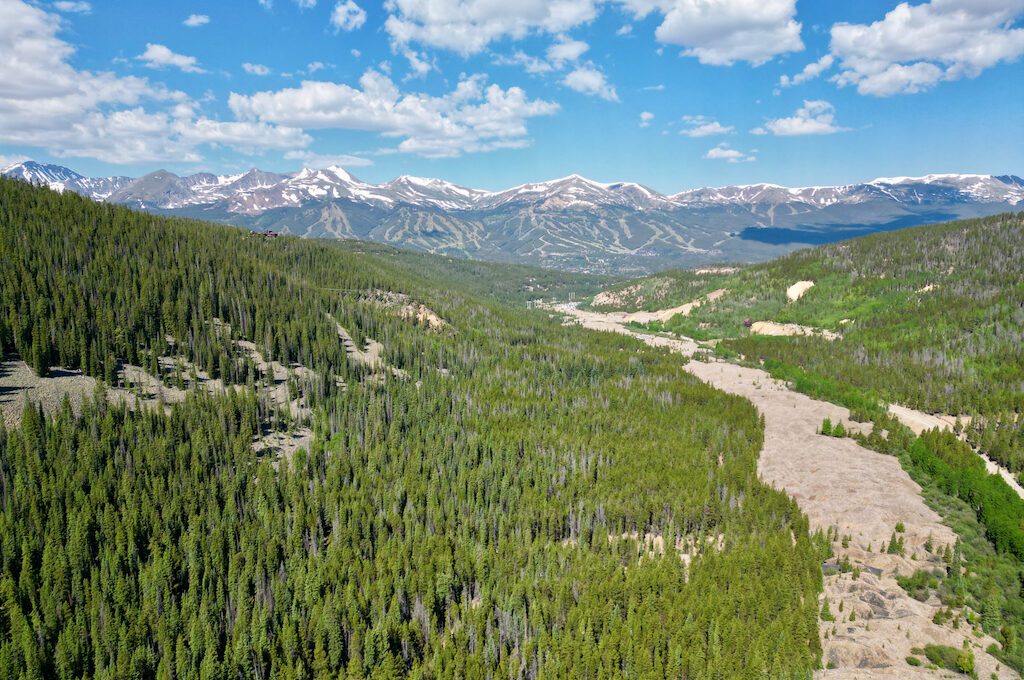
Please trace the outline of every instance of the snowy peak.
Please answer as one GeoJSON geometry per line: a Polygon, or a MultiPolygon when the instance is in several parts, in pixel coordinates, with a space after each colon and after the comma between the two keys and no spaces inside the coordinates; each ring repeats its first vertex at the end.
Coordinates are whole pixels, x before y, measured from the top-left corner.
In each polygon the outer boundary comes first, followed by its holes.
{"type": "Polygon", "coordinates": [[[31,183],[48,185],[57,190],[63,190],[64,185],[84,179],[83,176],[65,167],[49,164],[42,164],[31,160],[8,166],[1,171],[3,175],[20,179],[31,183]]]}
{"type": "Polygon", "coordinates": [[[254,168],[241,175],[216,177],[218,184],[230,189],[245,191],[270,187],[276,185],[286,178],[287,176],[268,172],[254,168]]]}
{"type": "Polygon", "coordinates": [[[889,200],[901,203],[922,204],[932,202],[998,202],[1016,205],[1024,199],[1024,182],[1019,177],[1008,175],[933,174],[920,177],[879,178],[862,184],[790,188],[772,184],[760,184],[697,189],[678,193],[669,198],[674,202],[683,206],[708,205],[778,206],[785,205],[802,205],[812,208],[820,208],[838,204],[854,205],[874,200],[889,200]]]}
{"type": "Polygon", "coordinates": [[[975,174],[932,174],[920,177],[878,178],[866,184],[890,193],[893,197],[905,202],[922,202],[944,197],[961,197],[966,200],[985,202],[1002,202],[1018,205],[1024,198],[1024,181],[1019,177],[1011,175],[998,176],[975,174]]]}
{"type": "Polygon", "coordinates": [[[291,178],[296,182],[303,183],[316,183],[332,185],[365,184],[339,166],[331,166],[323,169],[303,168],[291,178]]]}
{"type": "Polygon", "coordinates": [[[17,178],[34,184],[43,185],[60,192],[67,190],[84,195],[94,200],[105,200],[118,189],[131,181],[128,177],[88,178],[66,167],[50,164],[44,164],[29,160],[11,165],[0,170],[0,175],[17,178]]]}
{"type": "Polygon", "coordinates": [[[403,175],[381,186],[384,190],[398,202],[413,205],[428,205],[444,210],[469,210],[475,207],[477,199],[487,194],[487,192],[466,188],[443,180],[403,175]]]}
{"type": "Polygon", "coordinates": [[[666,196],[633,182],[603,183],[575,174],[553,180],[523,184],[497,193],[468,188],[439,179],[403,175],[379,186],[364,182],[340,167],[306,168],[289,175],[255,169],[234,175],[194,174],[182,178],[163,169],[136,179],[122,177],[88,178],[62,166],[27,161],[4,168],[1,174],[52,187],[58,191],[71,190],[97,200],[107,200],[149,209],[178,209],[193,206],[220,206],[228,212],[255,215],[274,209],[296,207],[330,201],[348,201],[387,211],[407,207],[446,211],[527,211],[535,213],[571,213],[594,214],[611,209],[637,212],[699,210],[717,207],[772,216],[780,209],[795,214],[837,206],[854,206],[881,202],[909,205],[995,203],[1017,206],[1024,202],[1024,180],[1014,175],[934,174],[918,177],[879,178],[859,184],[791,188],[769,183],[693,189],[666,196]]]}
{"type": "Polygon", "coordinates": [[[639,184],[628,182],[602,183],[575,174],[555,180],[525,184],[488,195],[482,202],[490,209],[506,205],[533,205],[535,209],[545,211],[592,211],[610,207],[617,207],[639,210],[672,207],[668,198],[639,184]]]}
{"type": "Polygon", "coordinates": [[[879,231],[952,219],[984,216],[1024,208],[1024,180],[1014,175],[936,174],[919,177],[891,177],[840,186],[787,187],[769,183],[697,188],[666,196],[635,182],[599,182],[576,174],[548,181],[528,183],[500,191],[475,190],[440,179],[403,175],[383,184],[368,183],[337,166],[282,174],[253,169],[233,174],[196,173],[182,177],[163,169],[138,178],[88,178],[66,168],[27,161],[8,167],[0,173],[98,200],[222,221],[255,229],[312,237],[365,239],[438,253],[525,263],[580,271],[641,274],[670,267],[725,261],[752,261],[807,245],[831,242],[879,231]]]}

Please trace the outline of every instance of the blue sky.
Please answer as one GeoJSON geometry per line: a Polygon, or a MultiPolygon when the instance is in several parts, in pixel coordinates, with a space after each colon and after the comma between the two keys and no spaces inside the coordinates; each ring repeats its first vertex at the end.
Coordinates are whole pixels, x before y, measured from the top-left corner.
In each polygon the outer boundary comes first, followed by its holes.
{"type": "Polygon", "coordinates": [[[427,0],[238,0],[211,2],[29,2],[6,0],[0,4],[0,165],[26,157],[63,164],[89,175],[140,174],[154,170],[234,172],[254,166],[280,171],[337,163],[368,181],[385,181],[400,174],[429,175],[488,190],[577,173],[603,181],[632,180],[666,193],[692,187],[765,181],[789,185],[837,184],[887,176],[958,172],[1024,174],[1024,4],[1018,0],[933,0],[919,3],[768,0],[427,0]]]}

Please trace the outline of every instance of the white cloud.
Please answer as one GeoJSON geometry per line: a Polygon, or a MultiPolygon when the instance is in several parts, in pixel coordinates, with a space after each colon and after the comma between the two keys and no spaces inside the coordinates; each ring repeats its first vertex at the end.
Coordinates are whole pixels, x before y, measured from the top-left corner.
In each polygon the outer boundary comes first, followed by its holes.
{"type": "Polygon", "coordinates": [[[745,153],[735,149],[730,148],[728,144],[722,143],[710,149],[704,156],[705,159],[716,160],[724,160],[730,163],[751,162],[757,160],[755,155],[745,153]]]}
{"type": "Polygon", "coordinates": [[[147,67],[157,69],[172,66],[189,73],[205,73],[199,66],[196,58],[175,53],[167,47],[161,44],[147,43],[145,52],[135,58],[144,62],[147,67]]]}
{"type": "Polygon", "coordinates": [[[28,156],[18,155],[8,155],[0,154],[0,171],[5,170],[10,167],[29,160],[28,156]]]}
{"type": "Polygon", "coordinates": [[[606,100],[615,102],[619,101],[615,88],[608,83],[604,74],[592,65],[584,65],[576,68],[563,78],[562,83],[571,89],[586,95],[597,96],[606,100]]]}
{"type": "Polygon", "coordinates": [[[270,69],[265,65],[246,62],[242,64],[242,67],[245,72],[252,75],[263,76],[269,75],[270,69]]]}
{"type": "Polygon", "coordinates": [[[616,35],[621,37],[630,35],[633,31],[633,26],[630,24],[624,24],[616,31],[616,35]]]}
{"type": "Polygon", "coordinates": [[[333,9],[330,20],[331,25],[337,30],[345,31],[347,32],[359,29],[366,22],[366,12],[352,0],[347,0],[344,2],[338,2],[333,9]]]}
{"type": "Polygon", "coordinates": [[[54,2],[53,7],[57,10],[62,12],[71,13],[89,14],[92,10],[92,6],[89,2],[68,0],[61,0],[63,1],[54,2]]]}
{"type": "Polygon", "coordinates": [[[655,84],[657,85],[646,86],[642,88],[645,91],[655,91],[660,92],[665,90],[664,84],[655,84]]]}
{"type": "Polygon", "coordinates": [[[350,51],[351,56],[352,56],[357,59],[361,57],[362,54],[361,51],[353,47],[350,51]]]}
{"type": "Polygon", "coordinates": [[[183,21],[183,25],[187,27],[198,27],[206,25],[210,22],[209,15],[192,14],[183,21]]]}
{"type": "Polygon", "coordinates": [[[833,54],[826,54],[818,60],[809,64],[799,73],[793,76],[783,75],[780,77],[779,86],[784,88],[798,85],[810,80],[817,78],[822,73],[832,67],[835,60],[833,54]]]}
{"type": "Polygon", "coordinates": [[[433,62],[429,60],[426,55],[410,49],[403,49],[403,55],[409,64],[410,72],[407,78],[418,77],[422,78],[435,68],[433,62]]]}
{"type": "Polygon", "coordinates": [[[654,114],[650,112],[645,111],[640,113],[640,121],[639,126],[643,128],[649,127],[655,116],[654,114]]]}
{"type": "Polygon", "coordinates": [[[521,50],[518,50],[510,56],[498,55],[494,58],[494,63],[498,65],[521,66],[529,73],[535,75],[549,73],[555,70],[554,66],[549,62],[543,59],[529,55],[521,50]]]}
{"type": "Polygon", "coordinates": [[[559,69],[563,63],[577,61],[583,54],[589,50],[589,45],[585,42],[572,39],[564,35],[560,35],[555,43],[549,46],[546,53],[549,60],[559,69]]]}
{"type": "Polygon", "coordinates": [[[295,0],[297,6],[301,9],[309,9],[315,7],[317,0],[295,0]]]}
{"type": "Polygon", "coordinates": [[[718,121],[712,120],[700,115],[694,116],[687,115],[682,118],[683,122],[689,127],[680,131],[680,134],[695,138],[726,134],[728,134],[734,131],[734,126],[722,126],[718,121]]]}
{"type": "Polygon", "coordinates": [[[659,42],[685,47],[683,54],[697,58],[701,63],[715,65],[730,65],[738,61],[746,61],[757,66],[780,54],[803,50],[803,44],[800,37],[801,25],[796,19],[796,0],[618,0],[640,20],[655,11],[664,17],[655,34],[659,42]]]}
{"type": "Polygon", "coordinates": [[[796,111],[793,116],[769,120],[763,126],[750,130],[754,134],[762,135],[771,133],[776,136],[794,136],[831,134],[844,131],[849,129],[837,125],[835,121],[835,109],[829,102],[821,100],[805,100],[802,107],[796,111]]]}
{"type": "Polygon", "coordinates": [[[546,51],[547,60],[527,54],[519,49],[510,56],[497,55],[494,59],[494,63],[500,65],[520,65],[529,73],[534,75],[550,73],[560,71],[577,62],[581,56],[589,50],[589,46],[586,42],[573,39],[561,33],[546,51]]]}
{"type": "Polygon", "coordinates": [[[402,93],[391,79],[379,71],[370,68],[360,79],[358,88],[334,82],[304,81],[300,87],[245,95],[231,93],[228,104],[238,118],[308,129],[347,129],[377,132],[388,138],[402,138],[396,150],[431,157],[454,157],[466,152],[488,151],[500,148],[519,148],[529,143],[526,123],[529,118],[552,114],[558,110],[558,104],[541,100],[530,100],[522,89],[515,87],[505,89],[493,84],[487,85],[485,76],[477,75],[463,78],[451,92],[441,96],[413,93],[402,93]]]}
{"type": "Polygon", "coordinates": [[[306,68],[306,73],[311,74],[315,73],[327,67],[323,62],[315,61],[308,64],[306,68]]]}
{"type": "Polygon", "coordinates": [[[306,146],[313,140],[300,129],[288,127],[270,125],[260,122],[242,121],[216,121],[204,118],[193,120],[179,119],[174,122],[173,129],[183,141],[193,144],[212,144],[226,146],[251,152],[256,149],[293,149],[306,146]]]}
{"type": "Polygon", "coordinates": [[[145,78],[79,70],[68,64],[75,49],[58,37],[61,19],[27,3],[9,1],[0,4],[0,144],[41,148],[58,157],[89,157],[112,163],[140,163],[161,161],[188,162],[201,160],[200,145],[215,144],[250,149],[303,147],[311,141],[302,131],[264,124],[220,122],[196,116],[197,103],[181,92],[172,91],[145,78]]]}
{"type": "Polygon", "coordinates": [[[346,154],[322,154],[297,150],[285,152],[284,157],[289,160],[298,160],[302,162],[303,167],[319,169],[335,166],[346,167],[365,167],[374,165],[372,160],[368,158],[346,154]]]}
{"type": "Polygon", "coordinates": [[[478,53],[494,41],[506,37],[520,39],[531,33],[561,34],[597,17],[599,0],[517,0],[513,2],[497,0],[388,0],[385,7],[391,12],[385,23],[385,29],[395,44],[404,45],[415,42],[427,46],[451,50],[466,56],[478,53]]]}
{"type": "Polygon", "coordinates": [[[943,81],[977,77],[982,71],[999,63],[1012,61],[1024,54],[1024,29],[1012,26],[1024,13],[1024,4],[1019,0],[934,0],[913,6],[905,2],[898,5],[882,19],[869,25],[840,23],[833,26],[831,32],[831,51],[840,61],[840,72],[833,80],[841,86],[854,85],[861,94],[879,96],[921,92],[943,81]]]}

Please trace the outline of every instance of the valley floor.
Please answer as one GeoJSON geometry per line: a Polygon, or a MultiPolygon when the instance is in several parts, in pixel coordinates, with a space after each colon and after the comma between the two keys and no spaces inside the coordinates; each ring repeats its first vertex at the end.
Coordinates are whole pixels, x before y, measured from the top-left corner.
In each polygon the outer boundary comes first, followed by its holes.
{"type": "MultiPolygon", "coordinates": [[[[846,548],[838,537],[833,547],[836,562],[846,557],[861,571],[858,577],[840,573],[826,576],[823,596],[836,620],[820,623],[825,663],[833,668],[819,672],[816,677],[827,679],[945,677],[951,673],[910,667],[905,660],[913,648],[937,643],[957,648],[967,644],[976,656],[978,677],[1016,678],[1020,676],[984,651],[993,639],[931,622],[941,605],[934,595],[925,603],[913,599],[896,583],[896,576],[940,566],[939,558],[923,549],[930,537],[937,549],[953,544],[957,537],[923,501],[920,488],[901,467],[898,459],[860,447],[853,439],[822,436],[817,431],[825,417],[854,430],[864,427],[851,421],[847,409],[797,393],[763,371],[721,362],[689,361],[688,370],[716,388],[748,398],[765,417],[765,441],[758,468],[762,479],[792,495],[810,519],[812,530],[837,528],[839,537],[849,536],[846,548]],[[886,554],[884,548],[899,521],[903,523],[907,557],[886,554]]],[[[699,348],[696,342],[640,332],[625,326],[619,316],[581,310],[571,304],[553,307],[570,321],[592,329],[628,334],[652,346],[666,347],[689,357],[699,348]]]]}

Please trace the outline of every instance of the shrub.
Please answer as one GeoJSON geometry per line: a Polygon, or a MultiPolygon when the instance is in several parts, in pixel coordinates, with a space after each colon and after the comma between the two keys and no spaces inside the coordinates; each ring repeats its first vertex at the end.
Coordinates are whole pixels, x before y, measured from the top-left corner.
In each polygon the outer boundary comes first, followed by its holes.
{"type": "Polygon", "coordinates": [[[925,656],[938,667],[970,675],[974,675],[975,667],[975,661],[973,653],[968,650],[959,650],[950,646],[929,644],[924,649],[925,656]]]}

